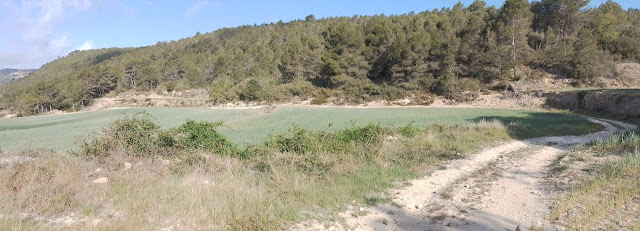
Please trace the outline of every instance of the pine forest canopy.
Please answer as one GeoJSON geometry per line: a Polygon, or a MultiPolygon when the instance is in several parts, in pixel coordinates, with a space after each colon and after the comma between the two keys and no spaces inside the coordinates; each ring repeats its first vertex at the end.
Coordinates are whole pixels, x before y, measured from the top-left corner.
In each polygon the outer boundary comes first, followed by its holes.
{"type": "Polygon", "coordinates": [[[27,115],[40,113],[55,109],[64,110],[76,110],[109,92],[199,89],[208,89],[211,102],[256,101],[278,102],[290,100],[294,97],[319,98],[337,97],[345,102],[361,102],[380,99],[400,99],[408,96],[427,97],[435,94],[456,98],[462,92],[477,92],[487,88],[504,86],[510,81],[521,78],[517,67],[525,66],[535,70],[559,69],[578,83],[588,83],[598,77],[613,78],[615,62],[640,62],[640,11],[636,9],[623,10],[619,4],[609,1],[596,8],[585,8],[589,0],[543,0],[530,3],[526,0],[507,0],[499,9],[478,0],[468,6],[458,3],[451,8],[390,16],[383,15],[342,17],[318,19],[311,15],[302,20],[224,29],[171,42],[159,42],[153,46],[134,48],[115,48],[73,52],[66,56],[51,62],[29,76],[1,87],[0,109],[7,109],[27,115]]]}

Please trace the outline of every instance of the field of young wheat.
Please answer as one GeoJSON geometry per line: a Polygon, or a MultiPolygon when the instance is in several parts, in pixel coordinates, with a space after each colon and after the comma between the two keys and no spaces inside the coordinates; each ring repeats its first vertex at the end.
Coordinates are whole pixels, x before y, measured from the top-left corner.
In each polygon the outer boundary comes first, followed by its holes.
{"type": "Polygon", "coordinates": [[[485,120],[498,119],[508,126],[521,127],[511,134],[516,138],[549,135],[579,134],[600,129],[597,125],[591,124],[581,117],[563,114],[525,110],[467,108],[355,108],[333,107],[284,107],[266,111],[262,109],[183,108],[125,108],[82,113],[51,115],[17,118],[0,118],[0,149],[7,151],[17,151],[29,149],[51,149],[57,151],[68,151],[77,148],[78,139],[86,138],[115,119],[145,111],[151,115],[153,120],[163,128],[171,128],[183,123],[188,119],[223,123],[220,132],[229,138],[231,142],[240,145],[261,143],[271,134],[276,134],[297,125],[314,130],[330,130],[339,129],[372,123],[384,126],[403,126],[413,122],[413,126],[421,127],[434,124],[460,124],[485,120]]]}

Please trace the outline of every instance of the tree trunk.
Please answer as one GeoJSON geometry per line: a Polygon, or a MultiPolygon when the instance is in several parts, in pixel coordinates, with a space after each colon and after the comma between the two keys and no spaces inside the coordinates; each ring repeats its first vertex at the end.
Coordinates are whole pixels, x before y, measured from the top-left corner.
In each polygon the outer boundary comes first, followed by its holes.
{"type": "Polygon", "coordinates": [[[512,35],[512,53],[513,71],[513,79],[516,79],[516,40],[516,34],[515,27],[516,29],[515,21],[516,20],[512,21],[512,26],[513,30],[512,35]]]}

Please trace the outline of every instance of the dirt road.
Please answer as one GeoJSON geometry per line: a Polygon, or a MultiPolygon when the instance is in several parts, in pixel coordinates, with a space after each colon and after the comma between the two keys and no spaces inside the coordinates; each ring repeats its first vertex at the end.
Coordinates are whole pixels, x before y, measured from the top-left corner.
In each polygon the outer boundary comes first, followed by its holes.
{"type": "Polygon", "coordinates": [[[528,230],[532,228],[536,230],[556,230],[547,220],[555,193],[543,182],[550,171],[549,166],[559,155],[577,145],[586,143],[599,138],[603,138],[620,131],[635,128],[635,126],[615,121],[599,119],[588,120],[606,126],[604,131],[582,136],[546,137],[520,141],[513,141],[489,148],[466,158],[450,162],[447,166],[426,177],[409,182],[410,186],[393,191],[393,199],[390,203],[368,208],[355,208],[340,214],[342,221],[331,223],[308,222],[294,226],[292,230],[511,230],[528,230]]]}

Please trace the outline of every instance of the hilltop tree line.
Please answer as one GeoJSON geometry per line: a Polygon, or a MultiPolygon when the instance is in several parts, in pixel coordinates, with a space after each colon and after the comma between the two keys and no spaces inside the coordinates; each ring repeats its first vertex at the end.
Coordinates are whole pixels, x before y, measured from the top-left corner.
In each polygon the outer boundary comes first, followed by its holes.
{"type": "Polygon", "coordinates": [[[360,102],[381,99],[400,99],[411,95],[417,98],[441,95],[453,98],[464,96],[463,92],[476,92],[487,88],[502,89],[510,81],[526,78],[523,67],[535,70],[555,70],[575,79],[575,84],[589,84],[600,77],[615,78],[615,62],[638,62],[640,58],[640,11],[636,9],[625,10],[617,3],[608,1],[596,8],[587,8],[589,0],[543,0],[530,3],[526,0],[507,0],[499,9],[477,0],[468,6],[458,2],[453,7],[395,16],[359,16],[316,19],[312,14],[302,20],[223,29],[172,42],[159,42],[153,46],[123,49],[117,48],[73,52],[66,57],[51,62],[32,75],[3,87],[0,107],[27,114],[36,114],[56,109],[77,110],[109,92],[166,90],[171,91],[195,88],[208,89],[211,102],[254,101],[279,102],[297,97],[324,100],[333,96],[343,102],[360,102]]]}

